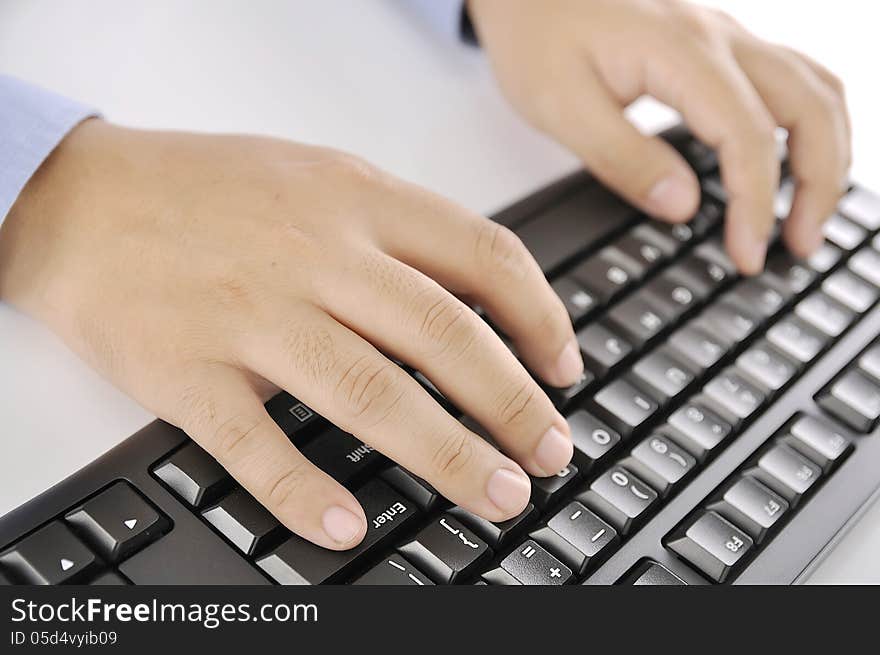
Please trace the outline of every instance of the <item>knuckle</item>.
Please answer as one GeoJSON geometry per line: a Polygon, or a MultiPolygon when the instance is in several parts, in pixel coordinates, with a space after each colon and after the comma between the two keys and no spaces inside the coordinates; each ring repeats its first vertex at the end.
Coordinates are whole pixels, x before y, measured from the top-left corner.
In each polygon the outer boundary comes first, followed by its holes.
{"type": "Polygon", "coordinates": [[[259,437],[265,420],[259,417],[252,417],[235,415],[215,425],[210,438],[213,446],[212,450],[219,460],[226,462],[234,461],[240,452],[247,447],[253,439],[259,437]]]}
{"type": "Polygon", "coordinates": [[[419,321],[418,333],[421,341],[427,344],[429,357],[448,357],[456,359],[469,352],[478,340],[481,331],[477,316],[462,302],[444,290],[438,288],[436,292],[423,294],[419,300],[420,306],[415,313],[419,321]]]}
{"type": "Polygon", "coordinates": [[[358,156],[343,152],[333,152],[328,159],[328,164],[333,174],[341,178],[366,185],[380,184],[386,176],[380,169],[358,156]]]}
{"type": "Polygon", "coordinates": [[[499,395],[496,406],[496,416],[500,424],[506,427],[516,425],[529,415],[534,408],[538,397],[538,389],[535,383],[530,379],[510,385],[499,395]]]}
{"type": "Polygon", "coordinates": [[[516,279],[522,279],[528,271],[531,256],[520,238],[511,230],[507,227],[491,221],[486,221],[480,226],[475,244],[477,261],[486,265],[489,270],[496,274],[516,279]]]}
{"type": "Polygon", "coordinates": [[[307,484],[309,464],[304,461],[295,464],[283,471],[278,475],[270,479],[266,487],[265,498],[270,507],[280,509],[286,506],[289,502],[296,501],[307,484]]]}
{"type": "Polygon", "coordinates": [[[463,430],[457,430],[445,438],[434,453],[431,461],[433,469],[442,477],[453,477],[465,470],[473,460],[475,453],[475,445],[472,436],[463,430]]]}
{"type": "Polygon", "coordinates": [[[341,373],[336,389],[337,398],[344,404],[350,416],[351,424],[361,430],[369,429],[385,422],[398,410],[406,393],[400,369],[390,362],[372,355],[366,355],[357,359],[341,373]]]}

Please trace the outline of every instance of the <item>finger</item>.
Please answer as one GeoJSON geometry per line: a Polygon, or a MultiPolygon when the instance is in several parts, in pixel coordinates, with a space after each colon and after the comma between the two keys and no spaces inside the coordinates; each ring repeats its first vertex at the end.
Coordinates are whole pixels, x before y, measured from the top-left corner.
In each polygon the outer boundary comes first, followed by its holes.
{"type": "Polygon", "coordinates": [[[280,313],[263,324],[273,326],[269,334],[243,334],[240,358],[251,368],[280,387],[289,391],[342,429],[351,433],[432,484],[451,501],[491,521],[505,520],[519,514],[528,504],[531,483],[518,465],[458,422],[427,394],[417,382],[363,339],[318,308],[299,304],[291,314],[280,313]]]}
{"type": "Polygon", "coordinates": [[[490,327],[462,302],[425,275],[379,251],[369,251],[352,263],[353,269],[345,274],[346,283],[332,282],[333,293],[322,294],[325,309],[343,323],[355,327],[359,333],[382,350],[420,370],[455,404],[489,431],[500,446],[530,473],[541,476],[553,475],[569,463],[573,452],[569,427],[543,391],[490,327]]]}
{"type": "Polygon", "coordinates": [[[796,191],[790,215],[784,224],[784,237],[790,249],[799,256],[806,257],[813,253],[823,242],[822,224],[835,210],[846,187],[850,157],[850,149],[846,113],[841,97],[799,57],[790,52],[750,38],[736,49],[736,56],[777,121],[789,131],[790,168],[795,181],[796,191]]]}
{"type": "Polygon", "coordinates": [[[182,395],[174,421],[223,465],[236,480],[293,532],[318,545],[335,550],[351,548],[361,541],[367,529],[364,512],[352,494],[309,462],[293,445],[265,411],[261,400],[240,371],[214,365],[207,370],[182,395]]]}
{"type": "Polygon", "coordinates": [[[570,320],[562,302],[554,292],[537,263],[516,235],[506,227],[463,209],[443,198],[413,187],[399,197],[410,204],[406,221],[397,220],[397,216],[381,219],[378,231],[382,249],[393,257],[426,274],[454,293],[477,302],[512,341],[527,366],[551,386],[566,387],[576,383],[583,374],[584,366],[570,320]]]}
{"type": "MultiPolygon", "coordinates": [[[[846,126],[847,136],[847,141],[851,146],[852,138],[852,125],[851,116],[848,107],[846,91],[843,81],[836,75],[824,66],[808,56],[792,49],[786,49],[791,55],[797,57],[813,70],[814,73],[827,84],[830,89],[838,96],[843,109],[843,114],[846,126]]],[[[852,164],[850,160],[848,167],[852,164]]]]}
{"type": "Polygon", "coordinates": [[[700,197],[700,187],[694,172],[674,148],[660,138],[642,134],[625,116],[621,106],[593,68],[579,61],[572,62],[570,70],[559,72],[564,77],[556,86],[556,91],[539,112],[538,123],[542,129],[574,151],[583,161],[592,174],[631,203],[652,216],[674,222],[689,220],[697,210],[700,197]]]}
{"type": "Polygon", "coordinates": [[[695,41],[687,47],[676,48],[670,56],[658,58],[648,69],[646,77],[646,91],[657,99],[678,109],[696,136],[717,150],[724,184],[728,198],[726,222],[726,245],[731,257],[744,274],[755,274],[763,268],[768,242],[774,223],[774,198],[778,187],[780,174],[775,135],[776,124],[754,87],[731,55],[695,41]]]}

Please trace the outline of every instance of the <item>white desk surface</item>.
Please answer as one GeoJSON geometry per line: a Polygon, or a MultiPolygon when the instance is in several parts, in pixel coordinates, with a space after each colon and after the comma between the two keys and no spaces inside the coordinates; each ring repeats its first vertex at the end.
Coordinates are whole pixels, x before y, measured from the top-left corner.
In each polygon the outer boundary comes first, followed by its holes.
{"type": "MultiPolygon", "coordinates": [[[[478,51],[443,41],[421,22],[404,0],[293,2],[278,0],[155,0],[145,3],[87,0],[68,4],[47,0],[0,0],[0,72],[13,74],[96,105],[113,121],[140,127],[260,133],[335,146],[361,155],[394,172],[487,214],[574,169],[577,163],[569,154],[531,130],[506,105],[493,84],[486,62],[478,51]]],[[[0,516],[86,464],[150,421],[153,417],[86,367],[43,327],[0,304],[0,516]]],[[[805,50],[840,74],[848,85],[856,134],[854,178],[880,188],[880,102],[876,74],[876,31],[872,3],[850,0],[818,2],[714,1],[761,35],[805,50]]],[[[817,571],[814,582],[880,582],[880,507],[878,503],[817,571]]],[[[641,103],[631,115],[646,130],[674,122],[674,115],[652,103],[641,103]]]]}

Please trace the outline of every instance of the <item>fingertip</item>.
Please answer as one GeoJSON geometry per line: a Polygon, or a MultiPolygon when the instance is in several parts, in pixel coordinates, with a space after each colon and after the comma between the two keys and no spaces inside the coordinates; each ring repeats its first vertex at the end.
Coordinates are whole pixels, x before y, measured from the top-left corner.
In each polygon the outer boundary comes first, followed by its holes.
{"type": "Polygon", "coordinates": [[[579,345],[573,336],[566,344],[560,352],[551,368],[542,376],[547,383],[558,388],[565,388],[575,384],[580,380],[584,373],[584,364],[579,345]]]}
{"type": "Polygon", "coordinates": [[[329,541],[328,547],[335,550],[347,550],[359,544],[365,536],[367,528],[366,520],[362,510],[356,514],[348,508],[341,505],[332,505],[324,510],[321,518],[321,522],[324,533],[329,541]]]}
{"type": "Polygon", "coordinates": [[[654,217],[677,223],[688,221],[695,215],[698,209],[701,195],[699,184],[693,172],[688,169],[675,171],[657,181],[649,192],[646,199],[645,208],[654,217]]]}
{"type": "Polygon", "coordinates": [[[489,478],[486,488],[486,494],[500,514],[500,518],[488,517],[492,520],[506,520],[519,514],[527,507],[531,493],[531,482],[525,473],[517,467],[516,469],[502,467],[496,470],[489,478]]]}

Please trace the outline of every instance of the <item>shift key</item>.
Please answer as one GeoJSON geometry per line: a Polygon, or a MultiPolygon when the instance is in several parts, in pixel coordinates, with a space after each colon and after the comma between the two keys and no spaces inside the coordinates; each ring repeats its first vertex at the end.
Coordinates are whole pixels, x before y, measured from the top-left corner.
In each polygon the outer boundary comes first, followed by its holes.
{"type": "Polygon", "coordinates": [[[405,528],[418,513],[417,507],[380,480],[372,480],[354,494],[364,510],[368,525],[366,534],[362,542],[354,548],[346,551],[332,551],[315,545],[295,535],[256,562],[259,567],[280,585],[314,585],[339,581],[367,556],[405,528]]]}

